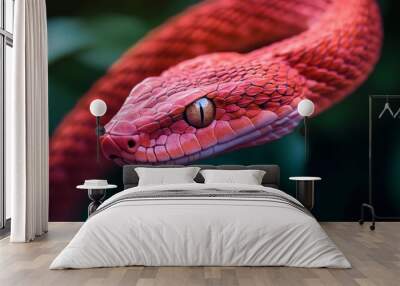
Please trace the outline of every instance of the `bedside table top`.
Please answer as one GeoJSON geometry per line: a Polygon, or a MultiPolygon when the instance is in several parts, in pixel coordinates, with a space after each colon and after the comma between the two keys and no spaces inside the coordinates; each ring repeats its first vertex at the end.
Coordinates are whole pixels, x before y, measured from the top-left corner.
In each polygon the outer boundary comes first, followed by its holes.
{"type": "Polygon", "coordinates": [[[289,177],[289,180],[296,181],[318,181],[323,179],[319,177],[305,176],[296,176],[294,177],[289,177]]]}
{"type": "Polygon", "coordinates": [[[82,185],[77,186],[76,188],[79,189],[92,190],[101,189],[101,190],[117,188],[117,185],[113,185],[109,184],[110,185],[98,186],[82,185]]]}

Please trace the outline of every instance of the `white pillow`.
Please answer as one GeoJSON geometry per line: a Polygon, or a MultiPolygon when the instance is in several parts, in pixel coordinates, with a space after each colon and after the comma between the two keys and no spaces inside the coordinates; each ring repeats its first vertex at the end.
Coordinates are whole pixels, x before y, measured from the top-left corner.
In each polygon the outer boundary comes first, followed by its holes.
{"type": "Polygon", "coordinates": [[[200,168],[196,167],[182,167],[172,168],[142,167],[138,167],[134,169],[138,175],[139,179],[138,185],[141,186],[154,185],[177,184],[191,183],[195,183],[194,179],[199,172],[200,168]]]}
{"type": "Polygon", "coordinates": [[[257,185],[261,185],[264,176],[266,172],[261,170],[223,170],[207,169],[200,172],[204,178],[206,184],[211,183],[225,183],[244,184],[257,185]]]}

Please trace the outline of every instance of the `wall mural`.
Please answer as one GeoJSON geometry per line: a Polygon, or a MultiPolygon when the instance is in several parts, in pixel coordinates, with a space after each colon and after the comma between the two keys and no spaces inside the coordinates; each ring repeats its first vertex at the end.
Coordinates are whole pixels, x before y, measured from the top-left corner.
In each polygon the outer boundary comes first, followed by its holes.
{"type": "MultiPolygon", "coordinates": [[[[352,130],[343,130],[343,123],[348,129],[365,119],[354,119],[359,114],[368,114],[360,108],[367,106],[368,98],[362,95],[366,90],[380,86],[368,82],[359,89],[374,69],[380,57],[383,37],[380,10],[375,0],[343,0],[325,1],[218,0],[199,2],[191,0],[167,1],[156,1],[150,5],[143,0],[133,1],[121,0],[110,9],[106,1],[100,1],[94,9],[88,1],[71,1],[67,3],[48,3],[51,138],[50,147],[50,220],[83,220],[86,212],[87,195],[74,189],[86,179],[106,178],[115,183],[120,182],[121,170],[118,166],[133,163],[145,164],[234,163],[242,164],[277,163],[282,167],[283,175],[317,172],[331,181],[344,173],[334,160],[328,162],[318,149],[335,146],[339,130],[343,145],[347,145],[346,136],[353,135],[352,130]],[[296,109],[298,102],[305,98],[311,99],[316,107],[316,114],[327,111],[313,119],[311,125],[311,163],[304,169],[302,138],[296,130],[301,118],[296,109]],[[102,99],[107,103],[108,111],[102,119],[106,133],[101,137],[102,161],[96,164],[96,147],[95,120],[88,110],[93,99],[102,99]],[[350,99],[332,108],[336,104],[352,93],[350,99]],[[337,175],[327,175],[336,169],[337,175]]],[[[323,219],[335,219],[354,216],[354,211],[342,210],[347,205],[356,205],[364,198],[353,190],[349,190],[336,197],[344,199],[335,211],[324,213],[317,206],[316,213],[323,219]],[[360,197],[355,203],[351,197],[360,197]]],[[[385,13],[391,13],[389,1],[380,1],[385,13]]],[[[282,182],[290,194],[290,184],[282,182]]],[[[326,189],[338,186],[333,182],[326,189]]]]}

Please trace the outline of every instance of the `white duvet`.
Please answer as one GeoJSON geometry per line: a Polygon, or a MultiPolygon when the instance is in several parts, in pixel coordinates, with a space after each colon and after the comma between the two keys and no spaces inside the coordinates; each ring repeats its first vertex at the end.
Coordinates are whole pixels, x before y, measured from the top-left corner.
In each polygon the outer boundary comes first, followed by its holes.
{"type": "Polygon", "coordinates": [[[350,264],[313,217],[291,205],[277,201],[254,198],[214,197],[155,198],[114,202],[134,192],[180,190],[205,191],[211,188],[218,191],[260,190],[281,196],[293,202],[298,202],[293,198],[279,190],[260,186],[231,184],[195,184],[189,184],[137,187],[126,190],[113,196],[100,206],[100,212],[89,218],[72,240],[51,264],[49,269],[105,267],[136,265],[156,266],[269,266],[319,267],[350,268],[350,264]]]}

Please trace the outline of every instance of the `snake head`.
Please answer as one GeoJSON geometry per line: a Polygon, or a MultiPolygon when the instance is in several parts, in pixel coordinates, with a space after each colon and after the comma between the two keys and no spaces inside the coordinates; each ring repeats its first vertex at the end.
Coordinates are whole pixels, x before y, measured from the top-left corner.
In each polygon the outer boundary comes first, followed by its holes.
{"type": "Polygon", "coordinates": [[[226,68],[222,74],[214,70],[193,76],[178,69],[180,76],[173,76],[169,73],[156,77],[148,78],[134,88],[119,111],[105,127],[106,133],[101,139],[102,150],[106,158],[113,160],[120,165],[135,163],[156,164],[183,164],[231,150],[260,144],[277,139],[290,132],[297,124],[300,118],[296,110],[297,102],[304,96],[303,91],[304,83],[296,72],[283,65],[270,65],[267,70],[259,71],[261,65],[255,64],[251,69],[247,67],[232,69],[226,68]],[[189,78],[197,79],[190,82],[189,78]]]}

